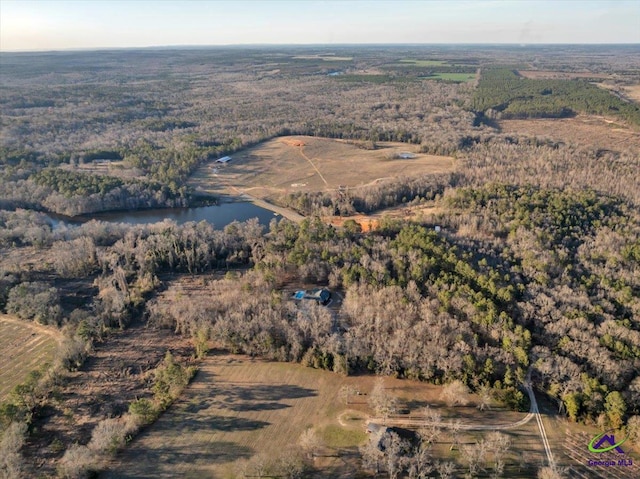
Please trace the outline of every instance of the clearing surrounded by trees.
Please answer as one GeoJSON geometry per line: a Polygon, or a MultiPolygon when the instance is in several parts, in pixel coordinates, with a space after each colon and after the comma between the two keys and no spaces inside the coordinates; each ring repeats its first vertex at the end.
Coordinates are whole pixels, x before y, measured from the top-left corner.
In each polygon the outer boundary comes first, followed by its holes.
{"type": "MultiPolygon", "coordinates": [[[[246,356],[214,352],[202,365],[194,381],[185,391],[182,397],[153,425],[136,439],[112,464],[105,478],[234,477],[251,477],[261,461],[267,467],[294,454],[305,431],[312,428],[318,435],[313,466],[319,470],[317,477],[357,477],[359,469],[358,448],[368,442],[365,430],[367,420],[375,415],[369,403],[378,378],[370,375],[348,377],[295,364],[271,362],[246,356]]],[[[467,405],[447,406],[441,398],[443,387],[422,382],[383,378],[384,392],[395,398],[405,414],[396,417],[415,417],[428,404],[441,415],[443,430],[434,443],[434,451],[442,459],[450,459],[465,464],[460,448],[450,450],[452,437],[445,424],[459,419],[461,423],[504,424],[520,420],[527,415],[493,405],[490,410],[478,411],[478,396],[469,394],[467,405]]],[[[510,438],[512,449],[508,454],[510,467],[524,472],[544,460],[544,451],[537,439],[537,428],[533,420],[519,427],[505,432],[510,438]],[[517,458],[521,447],[528,452],[525,463],[517,458]]],[[[459,437],[460,444],[473,444],[485,434],[475,431],[464,431],[459,437]]],[[[555,434],[550,440],[559,449],[561,438],[555,434]]]]}
{"type": "Polygon", "coordinates": [[[499,126],[502,132],[506,134],[532,135],[538,138],[595,148],[607,148],[616,150],[630,143],[636,143],[640,141],[640,133],[620,123],[601,117],[590,115],[579,115],[573,118],[553,119],[517,119],[499,120],[499,126]]]}
{"type": "Polygon", "coordinates": [[[365,149],[374,146],[370,143],[304,136],[275,138],[234,154],[232,161],[222,166],[217,167],[214,159],[197,169],[190,182],[198,191],[217,195],[222,194],[236,195],[242,193],[267,200],[275,195],[299,191],[311,191],[334,190],[342,186],[357,187],[404,175],[418,175],[428,173],[442,173],[454,170],[454,161],[453,157],[422,154],[418,152],[418,145],[389,142],[376,142],[375,149],[365,149]],[[408,159],[398,158],[402,152],[411,152],[416,157],[408,159]]]}

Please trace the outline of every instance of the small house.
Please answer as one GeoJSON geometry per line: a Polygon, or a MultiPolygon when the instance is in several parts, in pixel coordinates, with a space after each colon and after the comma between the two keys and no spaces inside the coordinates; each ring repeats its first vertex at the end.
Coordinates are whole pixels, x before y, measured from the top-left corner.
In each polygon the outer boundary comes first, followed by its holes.
{"type": "Polygon", "coordinates": [[[224,156],[224,157],[217,159],[216,162],[217,163],[225,164],[232,160],[233,159],[229,156],[224,156]]]}
{"type": "Polygon", "coordinates": [[[321,288],[317,288],[312,290],[300,290],[296,291],[293,295],[293,299],[298,300],[314,300],[319,304],[326,305],[330,302],[331,298],[331,292],[325,289],[321,288]]]}

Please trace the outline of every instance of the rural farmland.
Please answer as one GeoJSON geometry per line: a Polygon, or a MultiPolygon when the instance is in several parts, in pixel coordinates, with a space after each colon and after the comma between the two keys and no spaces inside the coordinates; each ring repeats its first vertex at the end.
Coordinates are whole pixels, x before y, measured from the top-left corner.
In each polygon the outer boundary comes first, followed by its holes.
{"type": "Polygon", "coordinates": [[[23,382],[30,372],[40,369],[51,363],[55,356],[61,334],[52,328],[48,328],[35,324],[26,322],[9,315],[0,314],[0,349],[3,355],[2,366],[0,370],[0,401],[11,391],[13,387],[23,382]]]}
{"type": "Polygon", "coordinates": [[[369,149],[365,143],[305,136],[277,138],[238,152],[229,163],[218,167],[215,160],[204,164],[192,176],[190,183],[197,191],[210,194],[225,194],[229,195],[246,194],[267,200],[286,193],[334,190],[340,187],[360,187],[400,176],[412,176],[448,172],[454,169],[455,161],[452,157],[431,155],[418,153],[416,146],[402,143],[379,142],[375,149],[369,149]],[[411,152],[414,157],[409,159],[398,158],[404,152],[411,152]]]}
{"type": "Polygon", "coordinates": [[[638,84],[640,52],[635,45],[378,45],[292,46],[288,45],[2,53],[0,184],[0,341],[5,357],[0,373],[0,477],[117,478],[244,478],[481,479],[635,479],[637,471],[624,463],[614,470],[592,468],[588,463],[621,440],[626,459],[637,461],[640,430],[640,106],[630,99],[638,84]],[[47,362],[54,365],[47,375],[30,374],[47,362]]]}
{"type": "MultiPolygon", "coordinates": [[[[376,382],[375,376],[347,377],[294,364],[269,362],[249,357],[214,352],[203,364],[193,383],[159,421],[138,437],[112,465],[105,477],[110,479],[121,478],[219,477],[224,478],[241,477],[260,460],[274,463],[289,451],[295,450],[303,433],[310,428],[316,430],[321,440],[314,466],[320,468],[315,477],[349,478],[358,476],[358,463],[353,456],[368,438],[364,432],[367,420],[374,415],[368,401],[376,382]],[[348,403],[341,391],[345,386],[349,387],[348,403]]],[[[384,389],[407,409],[405,418],[419,416],[421,408],[430,405],[441,414],[443,423],[458,420],[465,424],[474,423],[503,425],[523,419],[527,415],[494,407],[483,412],[478,411],[475,396],[466,407],[447,407],[440,398],[442,387],[412,381],[384,378],[384,389]]],[[[523,473],[543,461],[544,450],[537,440],[535,421],[530,421],[517,428],[506,430],[514,447],[509,454],[509,462],[523,473]],[[520,446],[528,451],[527,462],[517,461],[520,446]]],[[[456,461],[463,467],[460,449],[449,451],[451,438],[445,427],[442,436],[436,441],[435,448],[439,457],[456,461]]],[[[484,435],[480,432],[463,432],[460,442],[472,444],[484,435]]],[[[559,448],[561,439],[554,435],[553,444],[559,448]]]]}

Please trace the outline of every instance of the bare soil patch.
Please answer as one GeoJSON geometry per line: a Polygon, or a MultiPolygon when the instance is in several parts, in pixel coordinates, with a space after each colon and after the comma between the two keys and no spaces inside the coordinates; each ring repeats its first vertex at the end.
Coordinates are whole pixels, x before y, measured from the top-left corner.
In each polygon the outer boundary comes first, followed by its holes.
{"type": "Polygon", "coordinates": [[[431,204],[425,205],[420,204],[416,205],[402,205],[377,211],[376,213],[369,215],[362,214],[349,216],[334,216],[324,217],[323,221],[336,227],[342,227],[346,221],[352,220],[359,224],[362,232],[368,232],[379,228],[381,220],[386,217],[393,219],[418,220],[426,219],[442,211],[440,207],[436,207],[431,204]]]}
{"type": "Polygon", "coordinates": [[[336,216],[324,217],[323,221],[336,227],[342,227],[347,220],[355,221],[360,227],[362,232],[367,232],[375,230],[379,228],[380,222],[379,218],[375,217],[372,215],[353,215],[351,216],[344,216],[346,217],[336,216]]]}
{"type": "Polygon", "coordinates": [[[0,314],[0,351],[2,351],[2,365],[0,369],[0,401],[2,401],[13,388],[24,381],[29,373],[43,366],[54,359],[61,335],[57,330],[40,325],[36,323],[21,320],[10,315],[0,314]]]}
{"type": "Polygon", "coordinates": [[[301,147],[306,145],[305,144],[302,140],[298,139],[288,138],[285,137],[280,139],[281,142],[289,146],[297,147],[301,147]]]}
{"type": "Polygon", "coordinates": [[[219,195],[236,195],[245,193],[257,198],[269,200],[281,194],[297,191],[318,191],[336,189],[342,186],[354,187],[389,178],[450,171],[455,167],[453,158],[417,153],[418,146],[400,143],[378,142],[376,150],[366,150],[353,142],[304,136],[293,136],[274,139],[236,153],[231,162],[221,165],[212,161],[199,168],[190,179],[190,184],[203,193],[219,195]],[[415,159],[389,159],[402,152],[415,153],[415,159]]]}
{"type": "Polygon", "coordinates": [[[632,145],[640,146],[640,132],[633,130],[622,124],[603,117],[580,115],[574,118],[559,119],[500,120],[499,125],[503,133],[511,133],[551,139],[555,141],[561,141],[565,143],[596,148],[603,148],[618,151],[632,145]]]}

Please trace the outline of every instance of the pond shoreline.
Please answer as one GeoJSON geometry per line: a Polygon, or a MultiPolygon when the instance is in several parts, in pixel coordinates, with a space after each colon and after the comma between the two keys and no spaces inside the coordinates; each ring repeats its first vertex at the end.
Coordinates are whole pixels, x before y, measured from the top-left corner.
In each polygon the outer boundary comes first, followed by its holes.
{"type": "Polygon", "coordinates": [[[281,216],[290,220],[299,223],[306,218],[293,210],[278,206],[261,199],[252,196],[244,193],[239,197],[239,201],[249,202],[261,208],[269,210],[276,214],[281,216]]]}
{"type": "Polygon", "coordinates": [[[181,224],[191,221],[207,221],[217,226],[223,226],[235,220],[244,221],[257,216],[261,223],[268,225],[270,217],[267,211],[272,213],[275,218],[279,216],[298,223],[305,217],[292,210],[275,205],[269,202],[242,192],[237,195],[205,195],[199,196],[198,200],[185,207],[122,209],[102,211],[73,216],[66,215],[53,212],[43,211],[49,219],[54,229],[62,225],[73,226],[78,226],[93,220],[111,222],[122,222],[132,224],[149,224],[162,221],[166,218],[171,219],[181,224]]]}

